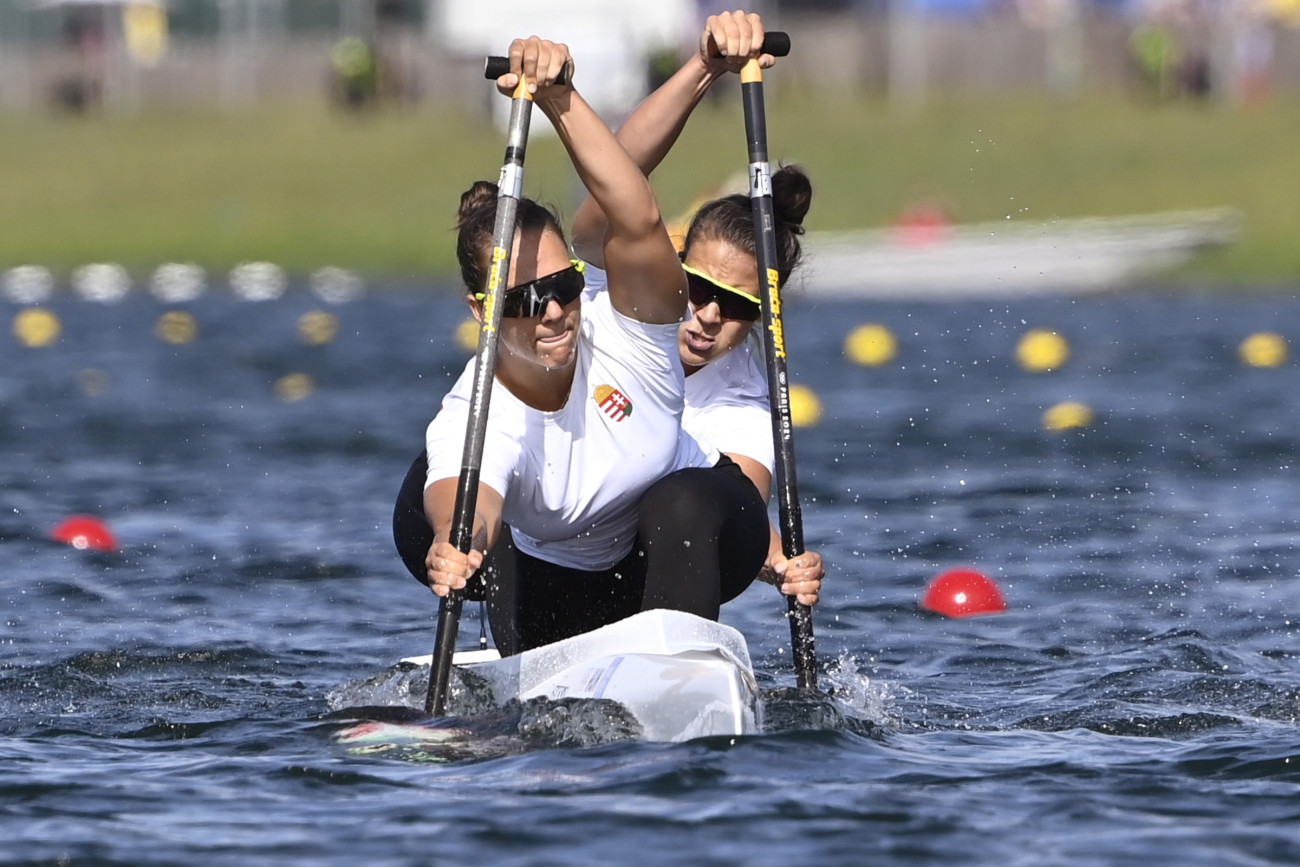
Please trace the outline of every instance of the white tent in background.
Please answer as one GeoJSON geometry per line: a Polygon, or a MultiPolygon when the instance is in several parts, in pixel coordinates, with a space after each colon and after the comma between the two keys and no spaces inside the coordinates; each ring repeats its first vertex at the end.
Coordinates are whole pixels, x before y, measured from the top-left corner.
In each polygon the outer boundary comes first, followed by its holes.
{"type": "MultiPolygon", "coordinates": [[[[512,38],[534,34],[564,42],[572,49],[577,67],[577,82],[585,98],[610,122],[616,122],[618,113],[628,111],[645,94],[646,62],[649,53],[667,48],[691,47],[699,26],[696,0],[564,0],[430,0],[428,23],[432,36],[461,55],[504,55],[512,38]]],[[[504,125],[509,103],[500,99],[493,105],[504,125]]]]}
{"type": "Polygon", "coordinates": [[[263,0],[216,0],[219,18],[219,55],[218,88],[220,104],[227,108],[256,103],[258,69],[264,33],[282,28],[283,3],[276,0],[268,3],[263,0]]]}

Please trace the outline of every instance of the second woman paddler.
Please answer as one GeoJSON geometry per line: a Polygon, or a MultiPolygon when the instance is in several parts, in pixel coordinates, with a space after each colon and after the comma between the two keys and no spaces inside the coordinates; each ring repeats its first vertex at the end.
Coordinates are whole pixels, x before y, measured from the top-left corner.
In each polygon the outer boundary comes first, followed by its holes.
{"type": "MultiPolygon", "coordinates": [[[[686,382],[686,405],[682,425],[699,441],[716,447],[739,464],[766,501],[769,497],[775,462],[767,380],[757,326],[761,315],[753,213],[748,195],[734,194],[705,202],[693,213],[682,242],[682,261],[689,285],[689,304],[679,332],[679,351],[686,382]]],[[[760,15],[738,11],[709,16],[701,33],[697,52],[669,79],[635,109],[615,135],[647,177],[659,166],[681,134],[689,116],[710,88],[729,72],[739,72],[750,56],[757,54],[762,67],[771,67],[777,59],[762,52],[764,28],[760,15]]],[[[812,196],[811,182],[801,169],[787,165],[772,176],[778,279],[785,287],[803,257],[799,238],[812,196]]],[[[817,603],[824,572],[821,555],[809,550],[787,559],[779,533],[773,527],[762,577],[807,606],[817,603]]],[[[573,222],[574,250],[596,266],[603,264],[601,242],[605,229],[605,216],[590,196],[579,208],[573,222]]],[[[604,285],[599,267],[588,268],[588,292],[604,285]]]]}

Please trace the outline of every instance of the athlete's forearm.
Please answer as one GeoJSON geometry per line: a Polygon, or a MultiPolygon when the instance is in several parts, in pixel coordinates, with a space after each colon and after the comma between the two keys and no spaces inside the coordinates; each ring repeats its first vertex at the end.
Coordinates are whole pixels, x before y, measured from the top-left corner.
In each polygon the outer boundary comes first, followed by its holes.
{"type": "Polygon", "coordinates": [[[662,221],[658,205],[647,179],[589,104],[574,90],[568,90],[551,97],[537,99],[536,104],[547,115],[569,153],[574,167],[594,202],[606,216],[610,233],[626,238],[637,238],[660,230],[662,221]]]}
{"type": "MultiPolygon", "coordinates": [[[[456,492],[460,481],[454,477],[437,481],[427,487],[424,496],[425,515],[434,533],[434,543],[451,542],[456,492]]],[[[485,554],[491,548],[499,534],[502,521],[501,514],[503,499],[499,493],[486,484],[480,484],[476,498],[476,508],[471,529],[471,549],[485,554]]]]}
{"type": "Polygon", "coordinates": [[[709,69],[698,55],[693,55],[670,79],[642,102],[618,131],[616,137],[644,174],[649,175],[664,159],[680,135],[693,111],[721,73],[709,69]]]}
{"type": "MultiPolygon", "coordinates": [[[[710,69],[697,54],[692,56],[669,80],[651,94],[635,109],[615,135],[616,139],[644,175],[649,176],[662,162],[678,139],[694,109],[724,70],[710,69]]],[[[589,195],[578,208],[573,224],[573,244],[576,254],[599,267],[604,267],[603,242],[607,226],[605,212],[589,195]]]]}

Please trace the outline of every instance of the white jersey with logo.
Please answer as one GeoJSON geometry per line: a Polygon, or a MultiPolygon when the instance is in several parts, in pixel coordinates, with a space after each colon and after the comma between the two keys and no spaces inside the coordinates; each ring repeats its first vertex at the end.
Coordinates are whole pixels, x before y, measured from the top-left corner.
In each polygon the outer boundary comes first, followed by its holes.
{"type": "MultiPolygon", "coordinates": [[[[583,299],[574,378],[568,400],[562,409],[548,413],[527,406],[497,381],[493,384],[480,481],[503,495],[503,521],[511,526],[516,547],[528,554],[565,567],[594,571],[610,568],[631,550],[637,530],[637,505],[646,488],[667,474],[682,468],[712,466],[719,456],[716,450],[699,444],[680,427],[684,404],[684,383],[677,347],[677,325],[649,325],[615,312],[606,292],[593,299],[583,299]]],[[[474,371],[472,358],[427,429],[428,483],[460,475],[474,371]]]]}
{"type": "Polygon", "coordinates": [[[752,332],[740,345],[686,377],[686,405],[682,422],[684,428],[700,442],[710,444],[723,453],[743,455],[765,466],[770,474],[774,473],[774,443],[767,381],[757,334],[752,332]]]}
{"type": "MultiPolygon", "coordinates": [[[[699,442],[712,446],[722,453],[745,456],[765,466],[770,474],[774,474],[774,446],[768,387],[759,334],[754,330],[744,342],[722,357],[698,369],[685,379],[685,409],[681,425],[699,442]]],[[[604,294],[606,279],[603,271],[588,264],[585,274],[587,287],[585,298],[604,294]]]]}

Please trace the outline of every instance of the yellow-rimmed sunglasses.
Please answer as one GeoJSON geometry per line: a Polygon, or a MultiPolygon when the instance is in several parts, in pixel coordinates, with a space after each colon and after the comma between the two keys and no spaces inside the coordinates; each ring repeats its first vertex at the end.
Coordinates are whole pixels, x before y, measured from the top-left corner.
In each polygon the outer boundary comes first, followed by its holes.
{"type": "Polygon", "coordinates": [[[725,318],[746,321],[757,321],[761,315],[761,303],[759,298],[743,290],[718,281],[691,266],[681,265],[687,276],[690,301],[697,309],[704,306],[715,300],[719,303],[719,314],[725,318]]]}

